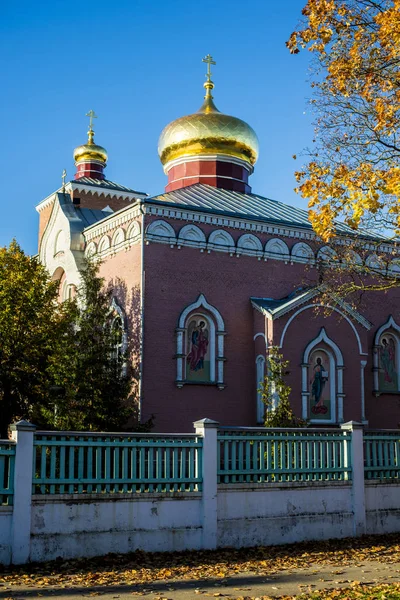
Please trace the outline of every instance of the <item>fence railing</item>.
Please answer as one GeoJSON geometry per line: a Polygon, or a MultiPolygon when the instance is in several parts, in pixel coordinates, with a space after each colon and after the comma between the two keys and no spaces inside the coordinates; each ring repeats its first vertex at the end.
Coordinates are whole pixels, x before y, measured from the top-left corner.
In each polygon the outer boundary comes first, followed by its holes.
{"type": "Polygon", "coordinates": [[[260,483],[312,481],[341,481],[351,479],[351,432],[331,429],[292,429],[222,428],[218,434],[218,483],[260,483]]]}
{"type": "Polygon", "coordinates": [[[364,470],[366,479],[398,479],[400,476],[400,431],[389,431],[368,431],[364,433],[364,470]]]}
{"type": "Polygon", "coordinates": [[[106,433],[98,434],[71,432],[37,432],[34,437],[33,494],[131,493],[136,492],[188,492],[201,491],[202,481],[202,438],[195,435],[167,435],[106,433]]]}
{"type": "Polygon", "coordinates": [[[13,505],[14,480],[15,449],[15,443],[7,440],[0,440],[0,505],[13,505]]]}

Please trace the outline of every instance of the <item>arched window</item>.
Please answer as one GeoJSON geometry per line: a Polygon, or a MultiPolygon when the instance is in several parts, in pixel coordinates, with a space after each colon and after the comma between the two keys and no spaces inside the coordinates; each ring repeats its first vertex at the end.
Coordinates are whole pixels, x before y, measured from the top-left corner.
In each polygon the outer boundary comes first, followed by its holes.
{"type": "MultiPolygon", "coordinates": [[[[123,358],[128,346],[127,339],[127,331],[125,315],[122,309],[117,302],[113,297],[110,309],[110,317],[109,324],[111,335],[111,352],[114,359],[121,359],[123,358]]],[[[124,370],[127,365],[124,365],[124,370]]]]}
{"type": "Polygon", "coordinates": [[[197,301],[185,308],[180,315],[177,331],[177,375],[176,380],[177,386],[181,387],[185,384],[216,384],[220,389],[224,389],[224,375],[223,371],[224,357],[224,342],[225,328],[223,319],[217,309],[208,303],[201,293],[197,301]]]}
{"type": "Polygon", "coordinates": [[[400,393],[400,327],[391,315],[387,322],[378,329],[375,335],[373,353],[374,392],[377,396],[381,393],[400,393]]]}
{"type": "Polygon", "coordinates": [[[124,326],[121,317],[118,313],[113,319],[111,323],[112,349],[113,359],[119,360],[122,358],[124,350],[124,326]]]}
{"type": "Polygon", "coordinates": [[[67,300],[71,301],[75,298],[76,294],[76,286],[73,284],[69,284],[65,283],[63,290],[63,300],[67,300]]]}

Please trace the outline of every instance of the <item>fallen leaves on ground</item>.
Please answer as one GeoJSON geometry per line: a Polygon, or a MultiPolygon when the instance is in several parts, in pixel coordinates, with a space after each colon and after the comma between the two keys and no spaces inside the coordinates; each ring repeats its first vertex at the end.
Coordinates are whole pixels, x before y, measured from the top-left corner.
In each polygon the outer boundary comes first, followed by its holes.
{"type": "Polygon", "coordinates": [[[348,588],[339,590],[326,590],[293,596],[294,595],[268,596],[258,596],[256,597],[244,596],[232,598],[228,598],[225,600],[301,600],[306,597],[309,600],[387,600],[400,600],[400,583],[396,584],[383,584],[371,587],[366,585],[359,586],[355,589],[348,588]]]}
{"type": "Polygon", "coordinates": [[[148,584],[152,582],[176,579],[185,580],[205,580],[215,579],[221,582],[226,578],[241,575],[250,575],[269,576],[285,570],[310,568],[322,565],[332,565],[338,567],[361,563],[366,560],[373,560],[386,563],[400,562],[400,533],[382,536],[365,536],[361,538],[350,538],[320,542],[306,542],[290,545],[234,549],[230,548],[211,551],[191,551],[167,553],[148,553],[137,551],[127,554],[112,554],[90,559],[65,560],[61,559],[46,563],[26,565],[22,567],[0,567],[0,582],[9,586],[16,585],[45,587],[50,586],[60,586],[66,588],[77,586],[90,588],[100,586],[148,584]]]}

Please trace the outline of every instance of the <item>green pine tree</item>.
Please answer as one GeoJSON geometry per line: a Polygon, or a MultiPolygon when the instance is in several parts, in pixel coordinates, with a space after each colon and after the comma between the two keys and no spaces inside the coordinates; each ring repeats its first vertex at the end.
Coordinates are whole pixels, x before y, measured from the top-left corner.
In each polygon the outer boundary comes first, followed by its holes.
{"type": "Polygon", "coordinates": [[[10,423],[19,418],[31,418],[36,407],[41,406],[48,411],[52,404],[54,391],[63,379],[63,373],[65,369],[65,343],[72,335],[74,320],[74,312],[69,304],[58,304],[58,283],[52,281],[44,266],[40,264],[37,258],[26,255],[14,239],[9,246],[0,248],[0,438],[7,438],[10,423]]]}
{"type": "Polygon", "coordinates": [[[111,307],[112,303],[113,290],[104,288],[104,279],[98,276],[99,264],[87,263],[81,273],[82,281],[75,300],[76,324],[70,347],[68,351],[70,368],[67,373],[66,380],[55,408],[52,424],[58,429],[108,431],[123,430],[134,411],[132,395],[133,376],[127,351],[123,351],[122,340],[124,325],[119,315],[113,312],[111,307]]]}

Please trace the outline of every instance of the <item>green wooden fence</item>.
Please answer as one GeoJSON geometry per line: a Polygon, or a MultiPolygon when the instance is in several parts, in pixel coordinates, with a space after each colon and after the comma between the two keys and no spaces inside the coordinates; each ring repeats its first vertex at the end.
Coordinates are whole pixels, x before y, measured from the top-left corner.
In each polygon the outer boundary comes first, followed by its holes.
{"type": "Polygon", "coordinates": [[[400,475],[400,431],[386,431],[367,431],[364,435],[364,451],[365,473],[366,479],[398,479],[400,475]]]}
{"type": "Polygon", "coordinates": [[[0,440],[0,505],[12,505],[13,503],[14,474],[15,454],[15,443],[7,440],[0,440]]]}
{"type": "Polygon", "coordinates": [[[264,483],[314,481],[341,481],[351,479],[351,432],[329,429],[292,429],[224,428],[219,431],[218,438],[219,461],[218,483],[264,483]]]}
{"type": "Polygon", "coordinates": [[[194,435],[123,434],[119,433],[39,432],[35,433],[34,442],[33,494],[138,493],[190,492],[201,491],[202,481],[202,438],[194,435]]]}

